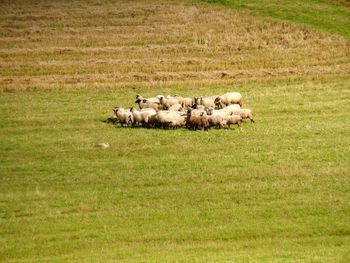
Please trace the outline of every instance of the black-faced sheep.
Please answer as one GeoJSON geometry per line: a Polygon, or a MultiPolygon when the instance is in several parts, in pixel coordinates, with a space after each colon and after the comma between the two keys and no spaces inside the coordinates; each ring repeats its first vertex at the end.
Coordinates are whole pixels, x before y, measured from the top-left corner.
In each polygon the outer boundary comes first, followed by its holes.
{"type": "Polygon", "coordinates": [[[155,97],[149,98],[144,98],[144,97],[140,95],[136,95],[136,100],[140,99],[141,100],[146,100],[150,102],[159,103],[160,103],[160,97],[164,97],[161,95],[159,95],[155,97]]]}

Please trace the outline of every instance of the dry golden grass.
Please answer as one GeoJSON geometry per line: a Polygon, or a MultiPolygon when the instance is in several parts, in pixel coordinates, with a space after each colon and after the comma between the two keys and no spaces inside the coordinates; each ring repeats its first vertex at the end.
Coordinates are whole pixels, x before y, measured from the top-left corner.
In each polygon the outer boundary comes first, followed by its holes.
{"type": "Polygon", "coordinates": [[[146,85],[163,85],[177,83],[216,84],[258,79],[325,75],[329,74],[350,75],[350,46],[343,38],[313,30],[306,27],[278,21],[254,18],[235,11],[213,6],[174,1],[151,2],[147,1],[122,1],[101,3],[101,1],[73,2],[49,2],[13,1],[0,3],[0,86],[2,90],[12,90],[42,88],[60,88],[103,87],[141,84],[146,85]]]}

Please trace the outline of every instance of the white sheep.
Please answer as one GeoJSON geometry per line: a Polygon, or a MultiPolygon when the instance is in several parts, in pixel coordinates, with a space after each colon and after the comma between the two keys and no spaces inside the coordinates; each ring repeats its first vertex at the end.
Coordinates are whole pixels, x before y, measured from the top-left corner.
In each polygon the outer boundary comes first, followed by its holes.
{"type": "Polygon", "coordinates": [[[231,124],[235,124],[239,127],[240,127],[242,119],[243,118],[239,115],[233,114],[229,116],[226,119],[226,123],[228,126],[229,129],[230,127],[231,124]]]}
{"type": "Polygon", "coordinates": [[[205,107],[211,108],[215,108],[215,100],[211,97],[204,97],[206,98],[200,97],[195,97],[195,104],[198,105],[203,105],[205,107]]]}
{"type": "Polygon", "coordinates": [[[162,110],[157,113],[157,117],[158,121],[164,128],[167,127],[179,127],[183,125],[184,125],[185,121],[185,116],[184,116],[180,113],[176,111],[175,111],[162,110]]]}
{"type": "Polygon", "coordinates": [[[157,113],[154,109],[150,108],[145,108],[141,110],[142,115],[144,120],[144,123],[147,124],[151,121],[150,120],[151,117],[156,115],[157,113]]]}
{"type": "Polygon", "coordinates": [[[168,109],[172,106],[176,104],[179,104],[179,102],[178,98],[174,97],[166,96],[168,97],[160,97],[160,103],[163,107],[163,109],[168,109]]]}
{"type": "Polygon", "coordinates": [[[184,97],[178,96],[179,104],[181,104],[183,108],[187,109],[192,107],[193,103],[193,102],[192,98],[188,97],[184,97]]]}
{"type": "Polygon", "coordinates": [[[179,104],[175,104],[171,106],[170,106],[168,110],[181,111],[183,107],[182,106],[182,105],[178,103],[179,104]]]}
{"type": "Polygon", "coordinates": [[[230,105],[229,105],[222,109],[229,115],[231,115],[234,111],[242,109],[241,108],[239,104],[232,104],[230,105]]]}
{"type": "Polygon", "coordinates": [[[136,126],[139,124],[141,124],[143,125],[148,123],[149,116],[156,114],[156,112],[154,109],[150,108],[146,108],[139,111],[133,108],[130,108],[130,110],[133,116],[133,125],[136,126]]]}
{"type": "Polygon", "coordinates": [[[241,119],[249,119],[252,121],[250,122],[255,122],[254,119],[252,112],[252,110],[247,108],[241,108],[243,109],[235,110],[231,113],[238,115],[239,115],[243,118],[241,119]]]}
{"type": "Polygon", "coordinates": [[[162,97],[162,95],[159,95],[155,97],[148,98],[144,98],[144,97],[140,95],[136,95],[136,100],[140,99],[141,100],[146,100],[150,102],[159,103],[160,103],[160,97],[162,97]]]}
{"type": "Polygon", "coordinates": [[[208,113],[209,117],[209,122],[211,126],[222,128],[227,124],[227,120],[230,115],[229,114],[226,109],[219,109],[217,110],[213,109],[209,109],[208,113]]]}
{"type": "Polygon", "coordinates": [[[222,103],[227,106],[231,104],[239,104],[242,108],[242,95],[238,92],[229,92],[231,93],[226,93],[220,96],[218,96],[215,100],[215,105],[220,108],[222,107],[221,104],[222,103]]]}
{"type": "Polygon", "coordinates": [[[115,107],[113,110],[115,114],[122,126],[130,124],[134,123],[133,122],[133,116],[130,110],[131,109],[127,109],[115,107]]]}
{"type": "Polygon", "coordinates": [[[220,128],[224,128],[227,122],[226,119],[228,116],[225,115],[227,114],[216,114],[212,115],[208,115],[208,118],[210,126],[212,126],[220,128]]]}
{"type": "Polygon", "coordinates": [[[141,112],[133,108],[130,108],[130,110],[133,116],[133,125],[136,126],[139,124],[142,124],[144,121],[144,119],[141,112]]]}
{"type": "Polygon", "coordinates": [[[138,99],[134,102],[138,104],[140,109],[149,108],[151,108],[157,111],[161,109],[161,107],[160,103],[156,102],[152,102],[145,99],[142,99],[142,100],[138,98],[138,99]]]}
{"type": "Polygon", "coordinates": [[[204,116],[202,115],[206,116],[207,114],[206,110],[204,108],[202,109],[194,109],[190,108],[189,110],[188,108],[187,114],[190,114],[192,116],[204,116]]]}

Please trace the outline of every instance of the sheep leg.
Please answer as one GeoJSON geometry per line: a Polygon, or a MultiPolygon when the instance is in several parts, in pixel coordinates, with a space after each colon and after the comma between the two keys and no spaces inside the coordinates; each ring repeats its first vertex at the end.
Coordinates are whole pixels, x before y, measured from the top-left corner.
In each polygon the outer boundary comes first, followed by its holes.
{"type": "Polygon", "coordinates": [[[255,122],[252,115],[250,113],[249,118],[251,121],[252,122],[254,123],[255,122]]]}

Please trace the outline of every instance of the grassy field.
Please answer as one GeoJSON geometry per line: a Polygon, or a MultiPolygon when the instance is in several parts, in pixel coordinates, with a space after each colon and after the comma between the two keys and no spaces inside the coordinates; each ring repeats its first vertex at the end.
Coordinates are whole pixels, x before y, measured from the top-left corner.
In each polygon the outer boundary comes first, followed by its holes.
{"type": "MultiPolygon", "coordinates": [[[[91,1],[1,1],[0,6],[0,245],[0,262],[244,262],[350,262],[350,48],[347,34],[330,30],[325,26],[299,25],[253,12],[191,1],[91,1]],[[228,91],[239,91],[243,94],[245,106],[253,109],[257,123],[244,123],[242,129],[201,131],[122,128],[104,122],[114,106],[133,106],[135,95],[179,94],[191,96],[220,94],[228,91]],[[112,146],[107,149],[96,148],[95,143],[108,142],[112,146]]],[[[330,5],[347,13],[349,8],[340,1],[309,1],[308,6],[330,5]]]]}
{"type": "Polygon", "coordinates": [[[227,7],[245,11],[251,14],[260,16],[276,18],[276,19],[285,20],[296,23],[310,25],[316,28],[326,31],[342,35],[348,39],[350,39],[350,1],[346,0],[264,0],[266,1],[258,0],[201,0],[199,1],[210,3],[223,5],[227,7]]]}

